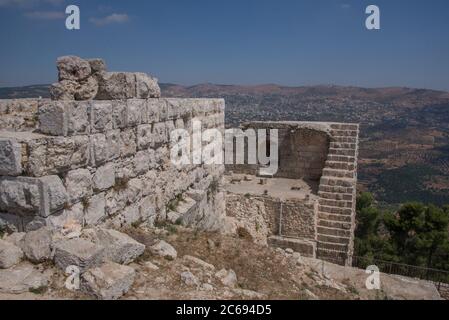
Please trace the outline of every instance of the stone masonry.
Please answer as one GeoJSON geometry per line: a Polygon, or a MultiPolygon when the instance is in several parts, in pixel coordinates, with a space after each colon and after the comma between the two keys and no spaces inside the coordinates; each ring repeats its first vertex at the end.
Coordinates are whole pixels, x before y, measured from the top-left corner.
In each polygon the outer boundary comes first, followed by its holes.
{"type": "Polygon", "coordinates": [[[277,129],[279,138],[279,169],[277,173],[260,183],[251,182],[261,180],[257,175],[259,169],[258,165],[227,165],[229,180],[227,199],[227,215],[237,220],[236,225],[246,230],[256,241],[286,248],[292,248],[305,255],[341,264],[351,264],[354,238],[359,125],[355,124],[309,122],[252,122],[244,125],[242,129],[277,129]]]}
{"type": "Polygon", "coordinates": [[[52,100],[34,99],[0,100],[0,209],[0,227],[15,231],[28,231],[47,226],[57,229],[63,228],[65,224],[75,221],[83,226],[105,224],[118,227],[134,224],[150,225],[168,219],[203,229],[215,230],[220,228],[225,216],[222,186],[223,165],[190,165],[176,168],[170,161],[170,132],[177,127],[191,130],[191,118],[201,120],[204,128],[224,129],[224,101],[220,99],[170,99],[160,98],[160,90],[156,79],[141,73],[112,73],[106,71],[105,63],[100,59],[85,60],[71,56],[58,59],[59,82],[52,86],[52,100]]]}

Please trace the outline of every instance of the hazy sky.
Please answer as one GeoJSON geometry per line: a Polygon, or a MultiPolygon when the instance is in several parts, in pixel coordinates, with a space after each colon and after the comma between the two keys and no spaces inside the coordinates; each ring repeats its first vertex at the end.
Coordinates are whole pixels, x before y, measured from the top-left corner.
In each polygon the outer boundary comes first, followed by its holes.
{"type": "Polygon", "coordinates": [[[0,0],[0,87],[54,82],[56,78],[55,60],[58,56],[72,54],[84,57],[103,57],[112,71],[143,71],[158,77],[160,81],[184,84],[204,83],[247,84],[275,83],[286,85],[336,84],[373,87],[390,86],[406,86],[449,90],[449,1],[445,0],[250,0],[171,0],[157,1],[139,0],[117,1],[86,0],[82,1],[62,0],[0,0]],[[381,10],[381,31],[368,31],[365,27],[365,7],[370,4],[377,4],[381,10]],[[81,31],[70,31],[65,28],[65,7],[70,4],[79,5],[81,12],[81,31]]]}

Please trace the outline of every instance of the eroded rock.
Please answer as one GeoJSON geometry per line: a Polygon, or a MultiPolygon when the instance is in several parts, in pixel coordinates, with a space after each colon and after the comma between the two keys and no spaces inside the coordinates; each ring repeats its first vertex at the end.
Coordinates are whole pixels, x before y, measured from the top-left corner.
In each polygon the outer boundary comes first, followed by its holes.
{"type": "Polygon", "coordinates": [[[93,268],[89,270],[82,275],[81,290],[84,292],[92,295],[99,299],[106,300],[116,300],[126,294],[134,282],[135,276],[135,272],[133,268],[112,262],[107,262],[101,266],[93,268]]]}
{"type": "Polygon", "coordinates": [[[177,258],[177,251],[168,243],[162,240],[159,240],[158,242],[149,248],[150,252],[155,255],[163,257],[169,260],[173,260],[177,258]]]}
{"type": "Polygon", "coordinates": [[[101,245],[105,248],[105,257],[114,262],[121,264],[128,264],[132,262],[141,255],[142,255],[146,246],[136,241],[127,235],[112,229],[96,228],[94,229],[88,229],[83,231],[84,236],[94,243],[101,245]]]}
{"type": "Polygon", "coordinates": [[[12,267],[20,262],[23,256],[23,253],[21,249],[15,245],[9,242],[2,240],[0,240],[0,269],[7,269],[12,267]]]}
{"type": "Polygon", "coordinates": [[[90,268],[100,266],[104,259],[104,248],[101,246],[86,240],[78,238],[79,239],[72,239],[65,241],[61,241],[55,244],[55,251],[54,260],[56,265],[60,268],[65,271],[68,266],[77,266],[80,270],[81,273],[90,268]]]}

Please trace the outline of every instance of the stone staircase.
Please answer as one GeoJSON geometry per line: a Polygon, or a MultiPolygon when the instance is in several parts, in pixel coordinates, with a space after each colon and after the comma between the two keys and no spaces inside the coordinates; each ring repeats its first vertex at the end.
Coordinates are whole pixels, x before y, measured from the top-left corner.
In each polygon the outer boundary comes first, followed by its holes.
{"type": "Polygon", "coordinates": [[[355,212],[357,169],[358,145],[359,126],[356,124],[331,124],[331,138],[329,152],[328,156],[320,183],[318,195],[319,199],[317,223],[317,250],[316,254],[317,258],[343,264],[350,263],[349,259],[352,254],[354,226],[355,224],[355,212]]]}

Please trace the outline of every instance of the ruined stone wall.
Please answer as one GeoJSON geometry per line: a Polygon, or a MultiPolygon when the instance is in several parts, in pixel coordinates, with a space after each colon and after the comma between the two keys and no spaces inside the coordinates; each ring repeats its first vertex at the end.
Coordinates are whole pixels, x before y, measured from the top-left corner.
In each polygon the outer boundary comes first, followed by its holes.
{"type": "Polygon", "coordinates": [[[266,245],[274,240],[277,235],[294,239],[302,243],[301,249],[295,248],[304,255],[314,256],[315,252],[317,214],[316,209],[316,200],[310,200],[296,199],[282,200],[269,196],[228,193],[226,197],[226,210],[227,216],[235,219],[235,227],[243,229],[250,234],[253,240],[259,244],[266,245]]]}
{"type": "Polygon", "coordinates": [[[224,129],[224,101],[220,99],[172,99],[150,98],[145,99],[70,101],[26,100],[0,101],[3,113],[1,119],[14,106],[28,106],[25,119],[34,119],[19,126],[3,126],[0,131],[0,217],[1,223],[14,230],[32,230],[48,224],[58,229],[72,219],[84,225],[95,225],[107,221],[117,226],[139,223],[153,224],[168,219],[210,230],[219,228],[224,214],[224,200],[221,188],[222,166],[191,165],[178,168],[170,163],[169,132],[176,127],[191,130],[191,119],[195,117],[202,121],[204,127],[224,129]]]}
{"type": "Polygon", "coordinates": [[[37,129],[37,113],[39,105],[40,105],[46,101],[50,101],[47,99],[7,99],[3,100],[0,100],[0,130],[21,131],[29,131],[37,129]]]}
{"type": "MultiPolygon", "coordinates": [[[[251,122],[243,128],[266,129],[279,129],[279,172],[273,176],[294,179],[300,179],[316,181],[316,188],[311,183],[312,189],[311,198],[304,202],[296,200],[293,204],[286,200],[282,201],[285,207],[281,225],[285,225],[284,229],[268,228],[272,234],[280,238],[271,238],[273,244],[283,246],[296,245],[309,253],[313,245],[313,255],[319,258],[341,264],[350,264],[353,252],[357,174],[357,166],[359,134],[359,126],[355,124],[310,122],[251,122]],[[298,238],[307,241],[311,240],[310,244],[298,242],[298,238]],[[312,206],[306,202],[313,202],[312,206]]],[[[255,211],[263,212],[264,221],[274,221],[279,215],[279,209],[271,210],[264,207],[264,210],[255,209],[252,205],[260,207],[253,196],[249,196],[251,200],[246,202],[249,207],[238,214],[233,213],[240,208],[236,205],[227,204],[227,215],[236,216],[243,226],[251,225],[255,211]]],[[[252,165],[242,165],[238,166],[227,166],[227,170],[234,173],[253,174],[258,175],[258,166],[252,165]]],[[[227,198],[232,200],[234,195],[230,194],[227,198]]],[[[276,223],[266,223],[269,225],[276,225],[276,223]]]]}

